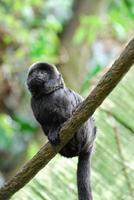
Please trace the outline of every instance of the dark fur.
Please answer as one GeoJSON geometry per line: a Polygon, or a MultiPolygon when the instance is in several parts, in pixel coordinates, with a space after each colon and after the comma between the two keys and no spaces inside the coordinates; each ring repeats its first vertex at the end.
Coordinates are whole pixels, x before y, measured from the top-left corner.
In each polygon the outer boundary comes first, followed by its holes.
{"type": "MultiPolygon", "coordinates": [[[[31,103],[32,109],[36,119],[41,125],[44,132],[48,137],[48,140],[54,145],[58,144],[60,141],[58,133],[62,125],[73,113],[78,106],[83,100],[81,96],[73,91],[67,88],[65,85],[61,75],[58,71],[55,66],[50,65],[47,63],[39,62],[32,65],[29,70],[28,77],[27,81],[28,87],[32,95],[31,103]]],[[[94,121],[91,117],[79,130],[64,148],[59,153],[64,156],[69,157],[79,156],[77,174],[78,192],[79,200],[92,200],[91,188],[90,181],[90,162],[91,152],[96,132],[94,121]]]]}

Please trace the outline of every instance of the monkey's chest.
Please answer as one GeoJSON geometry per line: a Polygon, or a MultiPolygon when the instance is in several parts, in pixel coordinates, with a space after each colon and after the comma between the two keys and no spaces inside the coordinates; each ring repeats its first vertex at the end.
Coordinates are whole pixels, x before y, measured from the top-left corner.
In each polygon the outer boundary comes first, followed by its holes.
{"type": "Polygon", "coordinates": [[[40,124],[43,125],[48,125],[53,126],[54,124],[56,125],[60,125],[62,121],[61,116],[57,114],[57,110],[53,104],[50,105],[46,104],[39,103],[35,105],[31,108],[33,108],[33,112],[35,116],[35,117],[40,124]]]}
{"type": "Polygon", "coordinates": [[[52,109],[48,108],[50,109],[44,108],[45,109],[41,108],[40,111],[39,109],[37,114],[36,112],[36,116],[37,120],[41,123],[39,124],[46,124],[53,125],[54,122],[54,124],[57,123],[59,120],[59,116],[57,115],[55,110],[53,109],[52,109]]]}

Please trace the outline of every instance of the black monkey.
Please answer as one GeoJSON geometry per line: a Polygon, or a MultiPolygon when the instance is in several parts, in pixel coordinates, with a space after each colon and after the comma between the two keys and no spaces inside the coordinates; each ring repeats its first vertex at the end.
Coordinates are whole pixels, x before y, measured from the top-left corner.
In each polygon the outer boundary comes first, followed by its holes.
{"type": "MultiPolygon", "coordinates": [[[[43,130],[51,144],[55,145],[59,143],[60,141],[58,133],[62,125],[73,113],[78,106],[83,100],[81,96],[65,86],[63,79],[56,67],[50,64],[42,62],[37,62],[31,66],[28,73],[27,84],[32,96],[31,103],[32,109],[36,119],[40,123],[43,130]]],[[[66,157],[71,157],[78,156],[79,158],[78,163],[77,176],[78,192],[79,200],[92,200],[92,197],[90,181],[90,165],[91,153],[96,134],[96,130],[93,118],[89,118],[80,129],[76,132],[74,136],[60,152],[60,154],[66,157]]]]}

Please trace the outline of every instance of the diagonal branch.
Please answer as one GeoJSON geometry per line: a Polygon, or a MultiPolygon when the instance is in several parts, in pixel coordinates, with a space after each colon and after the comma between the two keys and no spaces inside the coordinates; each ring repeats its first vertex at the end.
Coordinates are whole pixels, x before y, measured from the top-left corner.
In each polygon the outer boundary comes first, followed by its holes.
{"type": "Polygon", "coordinates": [[[20,189],[32,179],[38,172],[40,170],[53,158],[68,141],[72,138],[74,134],[86,120],[90,117],[114,88],[131,67],[134,62],[134,38],[133,38],[124,49],[123,51],[119,57],[113,64],[111,68],[103,76],[97,85],[91,92],[89,96],[84,100],[74,114],[64,125],[60,132],[61,144],[56,146],[52,146],[49,142],[43,146],[35,156],[26,164],[24,166],[15,176],[0,189],[0,200],[4,200],[8,199],[16,192],[20,189]]]}

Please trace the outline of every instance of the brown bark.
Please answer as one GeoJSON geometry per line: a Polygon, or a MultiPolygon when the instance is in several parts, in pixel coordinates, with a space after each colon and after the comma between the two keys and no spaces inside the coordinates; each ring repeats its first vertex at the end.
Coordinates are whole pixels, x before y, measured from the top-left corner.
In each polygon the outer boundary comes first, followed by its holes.
{"type": "Polygon", "coordinates": [[[49,142],[40,149],[39,151],[16,175],[0,189],[0,200],[4,200],[8,199],[16,192],[20,189],[27,183],[36,175],[38,171],[44,167],[58,152],[73,136],[74,134],[85,121],[90,117],[109,94],[114,88],[130,68],[134,62],[134,39],[132,39],[126,47],[120,56],[114,63],[107,73],[103,75],[103,76],[95,88],[91,91],[90,95],[86,98],[76,111],[72,117],[65,123],[63,128],[61,129],[60,134],[61,141],[60,145],[54,146],[52,146],[49,142]]]}

